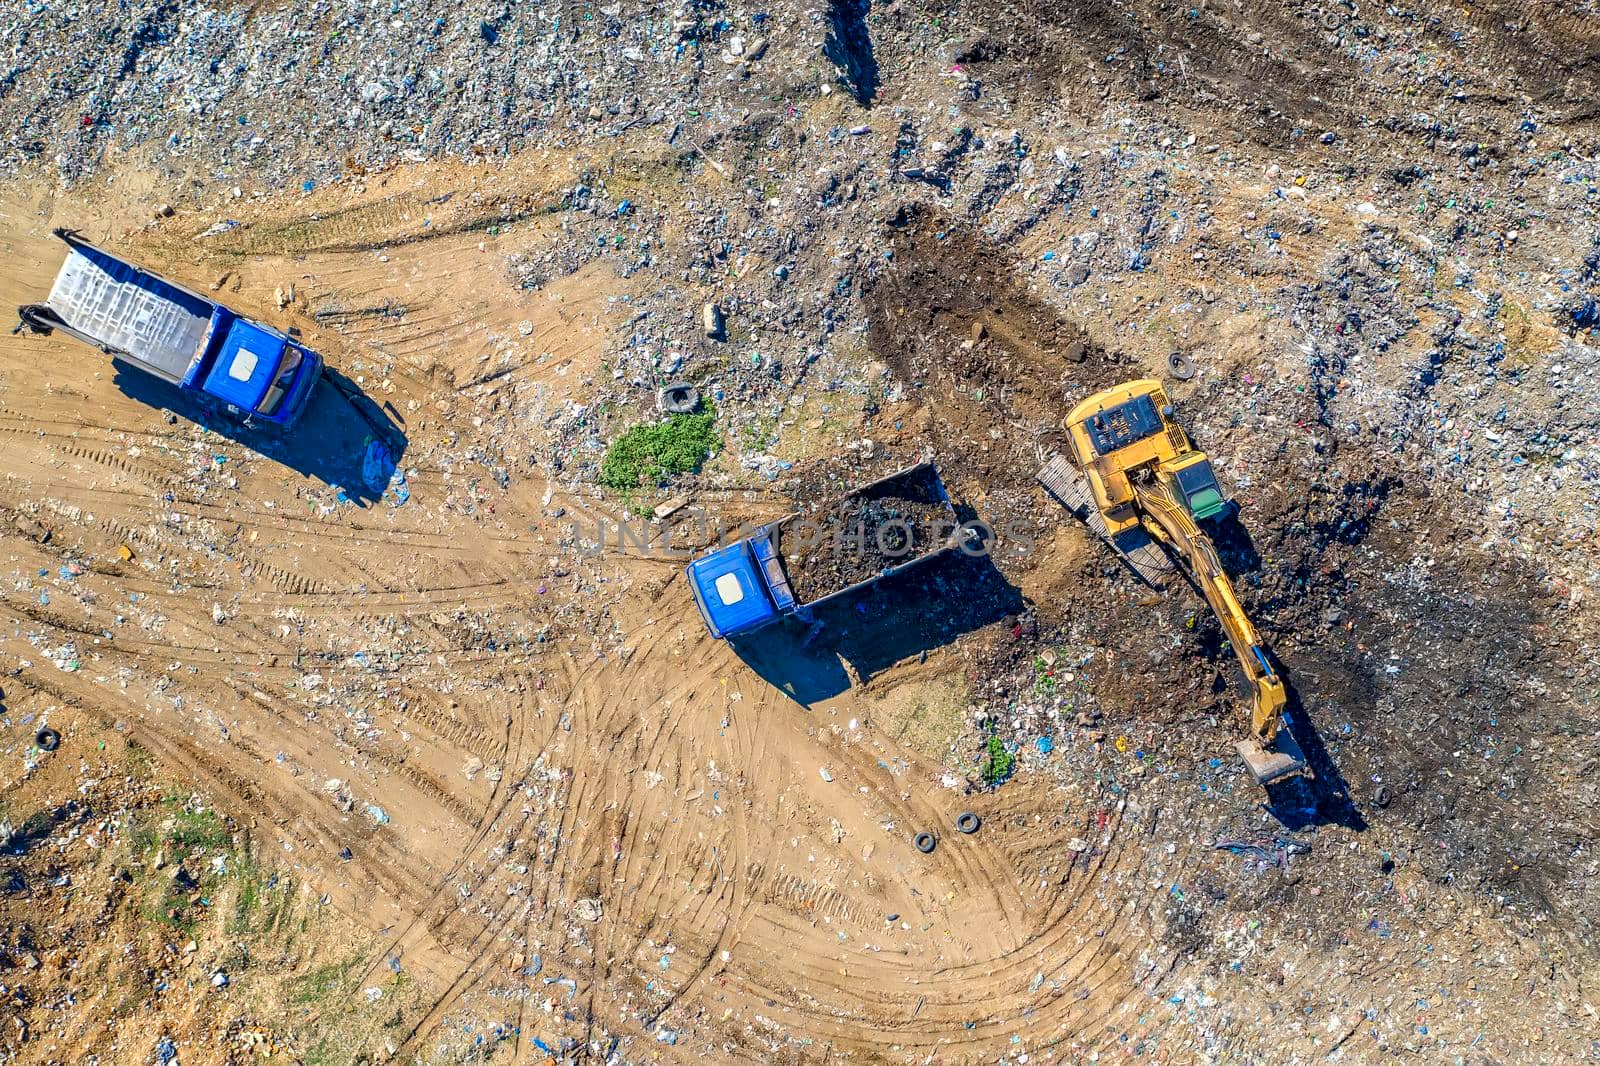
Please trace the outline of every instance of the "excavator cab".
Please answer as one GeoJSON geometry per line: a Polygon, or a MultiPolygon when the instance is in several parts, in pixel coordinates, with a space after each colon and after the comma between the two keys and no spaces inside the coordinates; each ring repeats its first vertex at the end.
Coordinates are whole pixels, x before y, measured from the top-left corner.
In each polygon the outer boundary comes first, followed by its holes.
{"type": "Polygon", "coordinates": [[[1172,496],[1182,502],[1196,520],[1205,520],[1225,513],[1227,506],[1210,461],[1203,452],[1191,452],[1163,464],[1158,470],[1158,475],[1172,496]]]}

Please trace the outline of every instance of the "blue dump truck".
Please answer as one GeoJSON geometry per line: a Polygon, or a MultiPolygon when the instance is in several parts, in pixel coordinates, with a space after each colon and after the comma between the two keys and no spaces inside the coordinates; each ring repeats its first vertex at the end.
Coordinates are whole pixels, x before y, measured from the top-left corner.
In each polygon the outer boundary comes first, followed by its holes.
{"type": "Polygon", "coordinates": [[[869,586],[885,577],[954,551],[981,554],[983,547],[976,526],[961,526],[935,465],[924,461],[884,477],[835,500],[811,506],[760,528],[749,537],[710,551],[687,567],[688,582],[710,633],[718,639],[748,634],[791,614],[809,622],[811,609],[869,586]]]}
{"type": "Polygon", "coordinates": [[[279,331],[245,318],[185,288],[155,276],[82,240],[74,231],[59,229],[53,231],[70,249],[45,303],[19,307],[20,325],[45,336],[58,329],[110,354],[113,358],[180,387],[222,401],[232,414],[286,429],[303,413],[323,369],[323,358],[279,331]]]}

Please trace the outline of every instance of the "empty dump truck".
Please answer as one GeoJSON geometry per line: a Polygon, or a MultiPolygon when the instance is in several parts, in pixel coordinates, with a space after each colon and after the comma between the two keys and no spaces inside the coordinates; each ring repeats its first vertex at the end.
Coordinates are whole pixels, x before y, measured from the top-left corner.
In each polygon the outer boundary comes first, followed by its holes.
{"type": "Polygon", "coordinates": [[[81,239],[75,232],[59,228],[53,232],[68,245],[68,255],[45,302],[18,308],[23,326],[38,334],[62,331],[111,355],[114,359],[188,390],[219,400],[236,416],[287,428],[303,413],[324,366],[321,357],[281,332],[241,316],[184,287],[158,277],[81,239]]]}

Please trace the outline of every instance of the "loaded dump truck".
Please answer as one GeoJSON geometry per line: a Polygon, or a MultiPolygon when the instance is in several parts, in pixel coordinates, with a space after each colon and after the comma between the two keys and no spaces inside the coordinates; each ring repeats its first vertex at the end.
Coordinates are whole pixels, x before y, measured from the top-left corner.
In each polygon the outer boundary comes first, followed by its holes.
{"type": "Polygon", "coordinates": [[[277,330],[243,317],[179,285],[152,275],[108,252],[90,245],[71,230],[57,228],[54,232],[70,249],[45,303],[19,307],[20,325],[41,336],[60,330],[111,355],[114,359],[187,390],[222,401],[231,413],[286,429],[302,414],[324,367],[322,357],[277,330]]]}
{"type": "Polygon", "coordinates": [[[884,477],[837,499],[802,510],[762,527],[749,537],[714,550],[691,563],[687,570],[689,584],[710,634],[719,639],[750,633],[791,614],[807,621],[811,609],[863,589],[891,575],[954,551],[974,551],[975,528],[961,526],[935,465],[923,461],[884,477]]]}

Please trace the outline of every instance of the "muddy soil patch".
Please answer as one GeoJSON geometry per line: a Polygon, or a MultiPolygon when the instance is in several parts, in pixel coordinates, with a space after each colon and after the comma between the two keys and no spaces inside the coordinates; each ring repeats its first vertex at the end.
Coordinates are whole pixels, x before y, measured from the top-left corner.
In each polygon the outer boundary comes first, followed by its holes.
{"type": "Polygon", "coordinates": [[[1390,816],[1404,820],[1419,836],[1417,860],[1429,878],[1520,900],[1567,918],[1594,913],[1595,888],[1572,876],[1588,807],[1581,790],[1572,790],[1572,777],[1594,767],[1600,749],[1593,732],[1593,711],[1579,695],[1593,680],[1572,665],[1580,644],[1541,596],[1542,581],[1526,564],[1440,543],[1434,533],[1442,517],[1432,513],[1410,529],[1385,527],[1367,541],[1359,568],[1351,559],[1342,607],[1329,610],[1321,639],[1307,643],[1290,663],[1311,713],[1343,761],[1347,779],[1358,783],[1357,799],[1371,804],[1383,785],[1390,816]]]}
{"type": "Polygon", "coordinates": [[[947,470],[980,482],[988,489],[1031,484],[1037,464],[1036,442],[1054,436],[1071,397],[1108,385],[1126,374],[1112,356],[1092,346],[1082,328],[1027,291],[1020,281],[1015,258],[982,234],[933,212],[907,211],[889,229],[892,263],[865,286],[870,349],[892,369],[899,385],[887,398],[902,397],[921,410],[913,422],[933,440],[947,470]]]}
{"type": "Polygon", "coordinates": [[[1158,8],[1150,4],[1066,3],[1061,0],[982,0],[964,10],[969,35],[953,46],[949,57],[975,78],[1026,98],[1044,93],[1078,99],[1086,112],[1098,105],[1090,101],[1109,91],[1147,102],[1158,100],[1204,111],[1206,119],[1263,143],[1288,144],[1298,127],[1330,128],[1342,125],[1346,112],[1331,102],[1325,87],[1330,79],[1356,85],[1360,74],[1320,38],[1331,31],[1316,12],[1268,11],[1202,5],[1193,9],[1158,8]]]}

